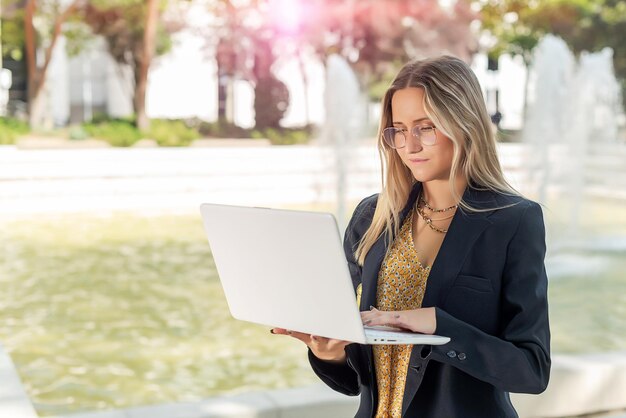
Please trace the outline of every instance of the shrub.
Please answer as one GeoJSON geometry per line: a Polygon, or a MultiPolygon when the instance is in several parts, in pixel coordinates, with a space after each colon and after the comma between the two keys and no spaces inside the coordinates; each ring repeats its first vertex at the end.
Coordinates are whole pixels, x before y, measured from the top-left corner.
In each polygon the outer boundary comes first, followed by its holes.
{"type": "Polygon", "coordinates": [[[0,117],[0,145],[9,144],[14,144],[18,136],[25,134],[29,132],[29,127],[27,123],[13,118],[8,118],[0,117]]]}
{"type": "Polygon", "coordinates": [[[141,134],[131,121],[124,119],[113,119],[97,123],[87,123],[82,126],[85,132],[87,132],[91,137],[104,140],[114,146],[125,147],[131,146],[141,138],[141,134]]]}
{"type": "Polygon", "coordinates": [[[87,139],[89,135],[87,131],[85,130],[83,126],[79,125],[75,126],[71,126],[69,129],[68,134],[70,140],[82,140],[87,139]]]}
{"type": "Polygon", "coordinates": [[[251,137],[256,139],[265,138],[269,140],[272,145],[294,145],[307,143],[310,138],[310,133],[308,128],[300,129],[277,129],[270,128],[263,130],[256,130],[251,133],[251,137]]]}
{"type": "Polygon", "coordinates": [[[150,128],[145,134],[145,136],[155,140],[160,146],[188,146],[192,141],[200,136],[197,130],[189,127],[181,120],[165,120],[155,119],[151,121],[150,128]]]}
{"type": "Polygon", "coordinates": [[[247,138],[251,137],[251,131],[248,129],[240,127],[231,122],[223,121],[212,122],[198,121],[195,126],[199,133],[204,137],[225,138],[247,138]]]}

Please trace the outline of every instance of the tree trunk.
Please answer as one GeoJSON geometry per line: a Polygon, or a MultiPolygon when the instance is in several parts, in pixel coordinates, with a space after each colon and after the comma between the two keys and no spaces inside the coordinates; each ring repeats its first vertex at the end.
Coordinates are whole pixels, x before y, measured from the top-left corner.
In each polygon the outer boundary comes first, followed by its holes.
{"type": "Polygon", "coordinates": [[[27,0],[24,11],[25,46],[27,70],[27,94],[29,121],[31,129],[37,127],[41,117],[39,113],[40,106],[35,106],[39,94],[39,90],[37,77],[38,75],[36,59],[36,49],[37,41],[33,21],[36,8],[36,0],[27,0]]]}
{"type": "Polygon", "coordinates": [[[149,129],[149,120],[146,114],[146,97],[149,68],[155,52],[156,42],[156,31],[158,16],[158,4],[156,0],[146,0],[146,17],[143,37],[142,48],[135,72],[136,83],[135,87],[134,104],[137,117],[137,127],[143,131],[149,129]]]}
{"type": "Polygon", "coordinates": [[[302,76],[304,92],[304,101],[305,109],[304,107],[305,115],[305,123],[307,126],[310,125],[310,121],[309,98],[309,80],[306,72],[306,68],[301,52],[296,52],[297,57],[300,71],[302,76]]]}
{"type": "Polygon", "coordinates": [[[43,118],[43,99],[42,94],[48,67],[57,41],[61,33],[62,25],[75,10],[78,7],[80,0],[76,0],[61,14],[56,18],[51,36],[50,43],[45,50],[45,55],[43,65],[38,68],[36,59],[37,45],[37,35],[34,28],[33,22],[37,6],[36,0],[27,0],[24,11],[25,44],[27,68],[27,92],[29,115],[29,121],[31,128],[37,128],[41,126],[43,118]]]}
{"type": "Polygon", "coordinates": [[[218,68],[218,119],[219,123],[227,121],[227,104],[228,98],[227,96],[228,76],[223,70],[223,67],[218,60],[217,62],[218,68]]]}

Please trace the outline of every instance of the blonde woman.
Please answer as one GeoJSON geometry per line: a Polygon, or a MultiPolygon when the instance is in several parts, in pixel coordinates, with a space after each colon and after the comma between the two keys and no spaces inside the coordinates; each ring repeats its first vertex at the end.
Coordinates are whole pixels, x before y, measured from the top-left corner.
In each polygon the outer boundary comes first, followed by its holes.
{"type": "Polygon", "coordinates": [[[541,206],[520,196],[504,179],[497,156],[495,139],[478,81],[468,65],[454,57],[444,56],[405,64],[383,98],[379,146],[385,174],[382,192],[364,199],[355,210],[345,234],[344,248],[365,324],[393,326],[417,332],[451,337],[450,343],[439,346],[417,345],[364,346],[276,328],[273,333],[291,335],[307,344],[312,369],[328,386],[342,393],[361,396],[357,417],[418,417],[427,418],[518,417],[509,399],[509,392],[541,393],[547,386],[551,366],[547,295],[547,279],[544,266],[545,234],[541,206]]]}

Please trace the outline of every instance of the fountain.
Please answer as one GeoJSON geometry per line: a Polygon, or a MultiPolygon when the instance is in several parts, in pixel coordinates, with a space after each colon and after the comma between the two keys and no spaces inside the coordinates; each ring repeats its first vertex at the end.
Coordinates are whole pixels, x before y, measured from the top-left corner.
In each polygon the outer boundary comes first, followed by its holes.
{"type": "Polygon", "coordinates": [[[526,165],[531,187],[535,188],[536,197],[539,202],[545,203],[548,198],[547,186],[551,183],[554,175],[550,157],[551,145],[564,141],[567,122],[567,114],[562,110],[566,107],[569,89],[575,65],[574,58],[563,40],[551,35],[546,35],[540,42],[536,48],[534,59],[533,72],[529,76],[532,89],[528,98],[526,119],[522,137],[524,142],[529,145],[526,165]]]}
{"type": "Polygon", "coordinates": [[[567,155],[569,155],[567,170],[568,183],[566,188],[569,199],[570,212],[567,235],[575,236],[580,224],[581,201],[584,197],[585,181],[588,168],[588,158],[593,152],[593,147],[617,141],[617,123],[620,105],[619,94],[619,87],[613,71],[613,51],[609,48],[605,48],[601,52],[593,53],[583,53],[580,58],[579,64],[575,75],[571,82],[566,108],[567,123],[565,133],[565,138],[568,144],[567,155]]]}
{"type": "MultiPolygon", "coordinates": [[[[522,135],[527,153],[525,168],[531,189],[529,196],[543,204],[548,234],[546,265],[549,279],[550,317],[552,332],[552,344],[558,354],[554,355],[550,386],[542,397],[557,399],[565,387],[574,400],[566,404],[557,401],[541,410],[541,416],[558,416],[551,408],[559,408],[561,415],[578,415],[626,408],[623,396],[626,380],[621,377],[626,369],[626,352],[622,351],[626,346],[623,338],[626,322],[624,312],[626,233],[625,211],[619,188],[626,184],[618,181],[626,161],[626,145],[618,142],[618,122],[623,116],[618,85],[613,70],[613,52],[607,48],[599,52],[583,54],[576,60],[562,39],[549,35],[539,42],[535,52],[527,117],[522,135]]],[[[516,396],[518,411],[523,416],[526,401],[531,405],[532,399],[516,396]]]]}
{"type": "Polygon", "coordinates": [[[326,147],[332,147],[334,156],[333,164],[336,175],[336,195],[337,203],[336,216],[339,228],[342,233],[345,229],[346,210],[347,178],[348,165],[353,155],[354,142],[363,125],[365,119],[364,110],[364,100],[361,94],[358,79],[346,60],[337,54],[333,54],[328,57],[326,65],[325,110],[325,123],[320,144],[326,147]]]}
{"type": "Polygon", "coordinates": [[[621,110],[618,85],[613,70],[612,61],[613,57],[612,50],[608,48],[596,53],[582,53],[577,63],[563,40],[552,35],[547,35],[538,44],[535,54],[531,84],[533,88],[529,97],[528,110],[522,137],[527,146],[526,167],[530,184],[538,201],[545,204],[557,196],[561,202],[566,201],[569,208],[567,226],[562,236],[565,240],[580,239],[581,208],[587,185],[587,172],[595,151],[604,144],[616,142],[618,129],[617,124],[621,110]]]}

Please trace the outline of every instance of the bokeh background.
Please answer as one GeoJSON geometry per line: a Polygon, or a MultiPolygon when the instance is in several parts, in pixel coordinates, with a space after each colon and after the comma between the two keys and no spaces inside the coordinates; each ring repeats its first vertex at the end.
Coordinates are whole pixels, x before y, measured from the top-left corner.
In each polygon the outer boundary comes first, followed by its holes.
{"type": "Polygon", "coordinates": [[[218,395],[314,384],[302,344],[268,334],[270,328],[231,320],[197,209],[203,201],[334,212],[342,229],[358,200],[379,190],[382,181],[375,143],[381,98],[397,70],[408,60],[448,53],[468,61],[479,78],[498,139],[498,151],[507,179],[522,193],[543,204],[547,230],[550,309],[554,353],[600,353],[626,350],[626,137],[623,99],[626,85],[626,2],[609,0],[411,0],[0,0],[0,341],[12,356],[29,396],[41,416],[206,398],[218,395]]]}

